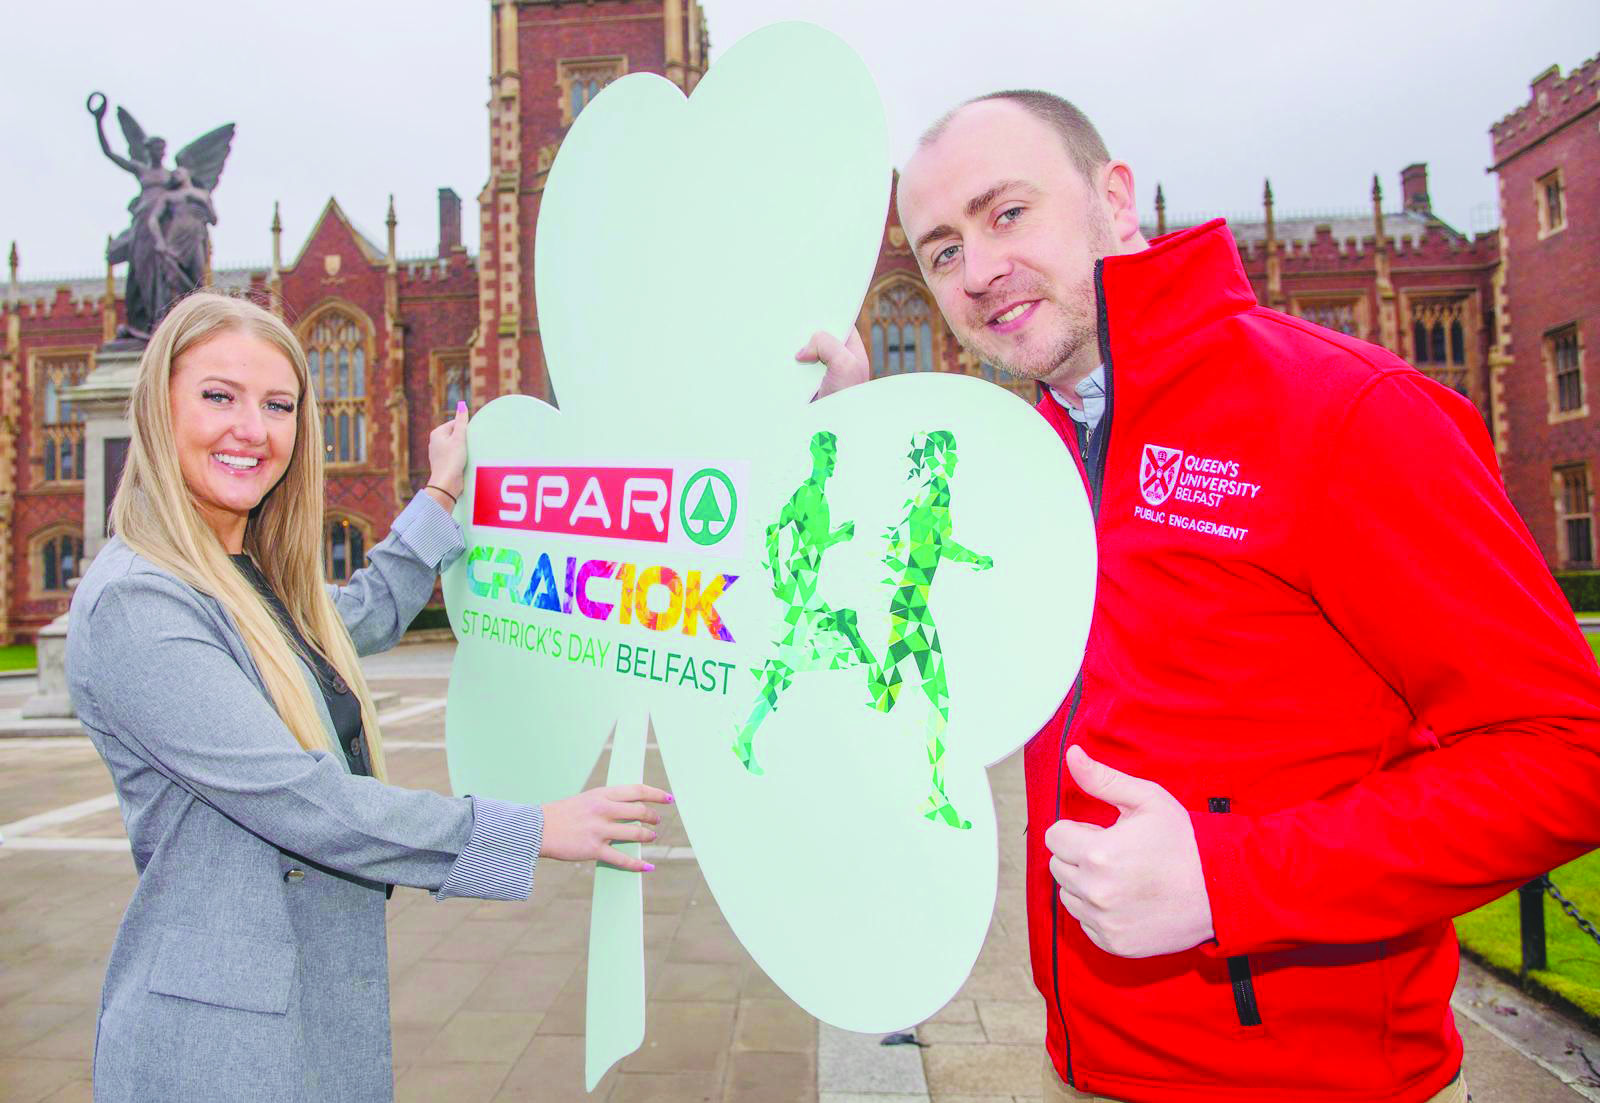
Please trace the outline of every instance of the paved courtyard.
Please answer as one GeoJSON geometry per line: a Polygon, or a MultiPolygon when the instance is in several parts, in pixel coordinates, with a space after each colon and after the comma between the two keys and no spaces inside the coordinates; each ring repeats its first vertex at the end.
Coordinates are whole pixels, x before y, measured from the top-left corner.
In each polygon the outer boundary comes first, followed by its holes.
{"type": "MultiPolygon", "coordinates": [[[[418,890],[397,889],[388,911],[397,1099],[404,1101],[568,1100],[865,1103],[997,1103],[1038,1099],[1044,1013],[1027,971],[1020,846],[1002,856],[998,911],[973,974],[952,1002],[916,1032],[922,1046],[879,1046],[879,1040],[820,1026],[769,981],[733,936],[696,865],[680,823],[669,812],[645,886],[648,1031],[645,1043],[587,1097],[582,1088],[585,949],[592,870],[554,861],[540,866],[536,899],[526,903],[434,901],[418,890]]],[[[0,738],[0,1069],[0,1102],[88,1100],[95,1014],[106,955],[136,878],[106,771],[85,738],[0,738]]],[[[1600,1044],[1469,969],[1458,992],[1457,1019],[1468,1045],[1468,1075],[1477,1103],[1569,1103],[1600,1098],[1600,1084],[1571,1088],[1557,1078],[1582,1079],[1577,1046],[1600,1063],[1600,1044]]],[[[369,662],[374,688],[397,695],[383,707],[392,781],[448,791],[443,739],[443,706],[450,649],[439,644],[406,646],[369,662]]],[[[1019,757],[991,770],[1003,841],[1020,839],[1024,817],[1019,757]]],[[[0,680],[0,710],[17,708],[32,685],[0,680]]],[[[658,754],[647,757],[646,781],[667,785],[658,754]]]]}

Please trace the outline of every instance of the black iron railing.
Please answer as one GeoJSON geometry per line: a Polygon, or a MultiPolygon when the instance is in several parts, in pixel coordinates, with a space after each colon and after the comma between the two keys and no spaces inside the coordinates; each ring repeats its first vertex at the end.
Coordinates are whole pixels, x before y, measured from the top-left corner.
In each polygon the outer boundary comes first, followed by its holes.
{"type": "Polygon", "coordinates": [[[1520,974],[1525,980],[1531,971],[1548,969],[1546,929],[1543,901],[1545,894],[1554,899],[1568,917],[1596,944],[1600,944],[1600,932],[1558,888],[1547,875],[1543,875],[1522,886],[1518,891],[1521,947],[1521,963],[1520,974]]]}

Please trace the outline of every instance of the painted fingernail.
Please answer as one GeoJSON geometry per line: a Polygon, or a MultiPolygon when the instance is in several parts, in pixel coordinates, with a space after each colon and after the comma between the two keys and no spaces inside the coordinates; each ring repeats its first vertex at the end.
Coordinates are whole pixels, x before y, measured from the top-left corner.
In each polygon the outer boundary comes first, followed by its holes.
{"type": "Polygon", "coordinates": [[[644,872],[649,872],[654,871],[655,867],[651,864],[645,864],[643,868],[644,872]]]}
{"type": "Polygon", "coordinates": [[[670,804],[674,802],[675,798],[671,793],[667,793],[665,797],[665,802],[670,804]]]}
{"type": "Polygon", "coordinates": [[[463,413],[467,411],[467,403],[463,400],[458,400],[458,402],[456,410],[458,414],[463,413]]]}

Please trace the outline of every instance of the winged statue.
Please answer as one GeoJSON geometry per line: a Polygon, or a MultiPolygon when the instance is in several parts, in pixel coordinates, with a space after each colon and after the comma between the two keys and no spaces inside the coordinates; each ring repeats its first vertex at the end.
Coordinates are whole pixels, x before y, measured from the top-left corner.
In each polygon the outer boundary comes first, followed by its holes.
{"type": "Polygon", "coordinates": [[[166,141],[148,134],[124,107],[117,108],[117,119],[128,146],[128,156],[122,157],[112,149],[103,126],[108,103],[102,92],[89,95],[86,107],[95,119],[101,149],[109,160],[138,179],[140,192],[129,204],[131,224],[111,242],[107,257],[108,263],[129,263],[126,287],[126,323],[119,328],[118,336],[146,340],[170,304],[204,283],[209,226],[218,221],[211,198],[230,150],[235,128],[232,123],[217,127],[186,145],[176,155],[172,169],[165,165],[166,141]]]}

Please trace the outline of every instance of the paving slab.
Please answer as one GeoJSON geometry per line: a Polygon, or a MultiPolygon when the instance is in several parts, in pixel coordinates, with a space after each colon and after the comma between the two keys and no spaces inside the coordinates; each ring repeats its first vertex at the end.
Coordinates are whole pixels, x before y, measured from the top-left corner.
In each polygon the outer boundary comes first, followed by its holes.
{"type": "Polygon", "coordinates": [[[877,1093],[926,1099],[928,1095],[928,1080],[924,1070],[922,1049],[914,1045],[884,1046],[880,1035],[850,1032],[825,1024],[818,1024],[817,1081],[819,1092],[862,1095],[877,1093]]]}
{"type": "MultiPolygon", "coordinates": [[[[646,879],[647,1044],[586,1094],[582,1084],[588,905],[593,869],[556,862],[542,864],[531,902],[435,901],[419,890],[399,889],[388,905],[392,1027],[398,1100],[459,1101],[788,1103],[1026,1103],[1037,1099],[1044,1013],[1028,968],[1020,838],[1025,815],[1020,760],[1016,756],[989,771],[1004,845],[995,918],[973,975],[958,996],[916,1030],[921,1046],[881,1046],[879,1036],[854,1034],[818,1024],[772,983],[735,939],[696,864],[682,821],[669,812],[654,851],[658,869],[646,879]]],[[[88,1100],[93,1023],[107,953],[136,880],[106,770],[83,736],[0,739],[0,831],[22,829],[0,848],[0,1101],[88,1100]]],[[[1600,1042],[1466,965],[1456,1007],[1467,1050],[1467,1075],[1477,1103],[1567,1103],[1600,1097],[1581,1056],[1600,1062],[1600,1042]]],[[[426,642],[368,661],[369,681],[385,694],[385,739],[394,783],[448,792],[442,712],[450,646],[426,642]]],[[[646,780],[667,782],[657,749],[646,757],[646,780]]],[[[590,783],[600,784],[607,764],[602,758],[590,783]]]]}

